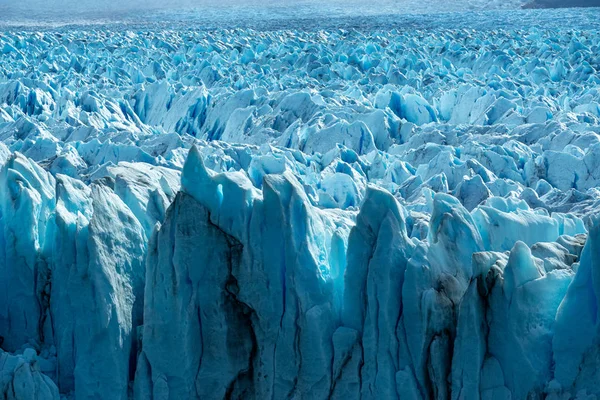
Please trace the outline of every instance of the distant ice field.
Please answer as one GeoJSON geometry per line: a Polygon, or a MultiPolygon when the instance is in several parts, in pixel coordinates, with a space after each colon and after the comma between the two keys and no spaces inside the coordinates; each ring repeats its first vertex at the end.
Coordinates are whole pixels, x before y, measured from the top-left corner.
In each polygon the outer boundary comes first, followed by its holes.
{"type": "Polygon", "coordinates": [[[495,1],[473,0],[443,1],[420,1],[416,0],[364,2],[355,0],[322,2],[314,0],[296,2],[286,1],[248,2],[241,3],[232,0],[189,3],[184,0],[159,3],[137,1],[114,4],[105,2],[101,5],[71,0],[42,2],[38,0],[29,0],[17,3],[1,0],[0,5],[0,29],[48,29],[85,27],[118,29],[143,28],[201,29],[246,28],[261,30],[293,29],[300,30],[334,29],[338,28],[363,30],[399,28],[405,29],[458,28],[483,29],[545,27],[552,28],[594,29],[600,26],[600,8],[522,10],[523,0],[495,1]]]}

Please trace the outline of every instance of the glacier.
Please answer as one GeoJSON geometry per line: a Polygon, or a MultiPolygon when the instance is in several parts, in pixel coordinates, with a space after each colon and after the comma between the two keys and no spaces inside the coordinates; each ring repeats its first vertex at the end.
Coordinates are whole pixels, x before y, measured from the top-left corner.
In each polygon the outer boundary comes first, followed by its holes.
{"type": "MultiPolygon", "coordinates": [[[[559,28],[551,26],[489,29],[233,29],[168,29],[160,25],[145,29],[4,29],[0,35],[0,397],[8,399],[455,399],[594,399],[600,397],[600,97],[600,30],[582,26],[559,28]]],[[[592,20],[599,11],[570,11],[592,20]]]]}

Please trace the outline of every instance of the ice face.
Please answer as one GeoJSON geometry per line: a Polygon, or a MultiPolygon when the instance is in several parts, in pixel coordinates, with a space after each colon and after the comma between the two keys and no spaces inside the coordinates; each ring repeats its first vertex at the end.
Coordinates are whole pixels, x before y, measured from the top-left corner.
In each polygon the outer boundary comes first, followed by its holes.
{"type": "Polygon", "coordinates": [[[177,30],[1,33],[0,43],[0,393],[8,398],[143,399],[221,398],[476,399],[600,396],[598,353],[599,184],[600,118],[596,52],[600,38],[595,30],[535,30],[325,31],[177,30]]]}

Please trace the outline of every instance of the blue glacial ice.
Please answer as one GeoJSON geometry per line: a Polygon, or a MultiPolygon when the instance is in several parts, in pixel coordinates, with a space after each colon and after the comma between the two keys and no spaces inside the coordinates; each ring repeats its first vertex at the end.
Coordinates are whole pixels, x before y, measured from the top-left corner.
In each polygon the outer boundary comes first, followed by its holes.
{"type": "Polygon", "coordinates": [[[345,30],[112,30],[2,31],[0,39],[0,397],[8,399],[467,399],[592,399],[600,397],[600,77],[600,35],[596,29],[529,29],[345,30]]]}

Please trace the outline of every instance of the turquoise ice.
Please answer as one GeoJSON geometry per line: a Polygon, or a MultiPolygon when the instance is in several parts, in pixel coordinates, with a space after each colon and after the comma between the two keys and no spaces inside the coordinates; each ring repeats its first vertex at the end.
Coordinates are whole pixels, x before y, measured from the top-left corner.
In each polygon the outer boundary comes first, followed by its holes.
{"type": "MultiPolygon", "coordinates": [[[[413,29],[361,25],[354,29],[193,29],[99,25],[98,29],[7,29],[0,34],[0,396],[9,399],[472,399],[583,399],[600,397],[600,218],[600,127],[599,30],[587,24],[599,11],[563,11],[581,24],[559,28],[551,11],[546,26],[413,29]]],[[[526,20],[537,11],[500,14],[526,20]]],[[[452,15],[431,17],[452,22],[452,15]]]]}

